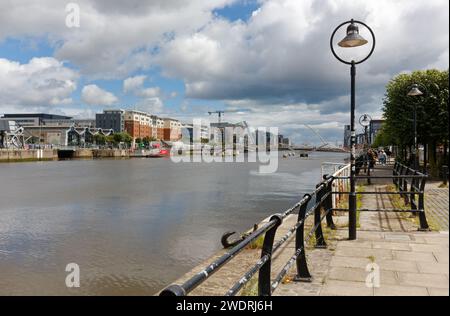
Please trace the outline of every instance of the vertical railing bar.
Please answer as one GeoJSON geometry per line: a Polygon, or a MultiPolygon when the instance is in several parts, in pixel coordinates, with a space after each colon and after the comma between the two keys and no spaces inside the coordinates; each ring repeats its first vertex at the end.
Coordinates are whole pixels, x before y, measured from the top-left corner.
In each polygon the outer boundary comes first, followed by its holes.
{"type": "Polygon", "coordinates": [[[419,214],[419,220],[420,226],[419,230],[422,231],[429,231],[430,229],[426,218],[424,202],[425,186],[427,177],[425,176],[424,176],[421,181],[420,186],[420,192],[418,198],[418,208],[421,212],[419,214]]]}
{"type": "Polygon", "coordinates": [[[283,216],[280,214],[274,214],[270,219],[270,221],[276,220],[276,224],[270,229],[265,234],[263,246],[261,254],[261,258],[268,256],[269,258],[261,267],[259,271],[258,286],[258,296],[271,296],[272,292],[271,281],[271,273],[272,257],[274,240],[277,229],[283,222],[283,216]]]}
{"type": "Polygon", "coordinates": [[[296,252],[300,252],[296,260],[297,271],[297,275],[295,276],[294,281],[301,282],[312,282],[312,277],[308,269],[305,251],[304,236],[304,229],[306,214],[308,203],[312,197],[308,193],[303,196],[308,198],[308,202],[302,205],[299,211],[298,218],[298,222],[302,222],[301,223],[296,232],[296,237],[295,244],[296,252]]]}
{"type": "Polygon", "coordinates": [[[316,200],[320,201],[316,207],[314,210],[314,225],[317,225],[317,229],[315,231],[316,243],[315,248],[326,248],[327,246],[324,239],[321,222],[321,212],[323,205],[323,201],[321,201],[323,199],[325,191],[327,188],[327,186],[323,186],[317,194],[316,199],[316,200]]]}

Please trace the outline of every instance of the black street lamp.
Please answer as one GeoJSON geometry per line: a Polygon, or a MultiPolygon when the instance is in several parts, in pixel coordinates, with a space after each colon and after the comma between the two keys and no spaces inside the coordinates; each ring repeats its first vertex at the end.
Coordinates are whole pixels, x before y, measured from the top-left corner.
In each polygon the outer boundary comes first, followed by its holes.
{"type": "MultiPolygon", "coordinates": [[[[412,155],[412,159],[413,167],[414,170],[418,170],[419,165],[418,160],[418,151],[417,130],[417,107],[415,101],[414,104],[413,109],[414,109],[413,113],[414,139],[414,151],[412,155]]],[[[421,96],[425,94],[419,89],[421,88],[426,91],[428,90],[421,84],[414,84],[408,87],[409,91],[407,95],[410,96],[421,96]]]]}
{"type": "Polygon", "coordinates": [[[369,114],[364,114],[360,117],[359,121],[360,125],[365,128],[364,129],[365,143],[365,148],[363,149],[367,149],[369,147],[368,128],[372,119],[369,114]]]}
{"type": "Polygon", "coordinates": [[[356,174],[355,163],[355,145],[356,141],[355,124],[355,87],[356,65],[364,62],[371,56],[375,48],[375,36],[371,28],[364,23],[353,19],[342,23],[333,31],[330,41],[331,50],[334,56],[341,62],[351,66],[350,75],[351,73],[351,115],[350,119],[351,123],[351,152],[350,157],[351,163],[350,184],[349,207],[349,240],[355,240],[357,236],[356,229],[357,224],[356,203],[355,172],[356,174]],[[351,48],[363,46],[369,42],[359,34],[359,29],[358,24],[364,26],[370,31],[372,38],[372,47],[368,55],[364,58],[358,61],[353,60],[349,61],[345,60],[338,56],[334,49],[333,40],[336,33],[340,28],[348,24],[346,37],[338,43],[339,46],[345,48],[351,48]]]}

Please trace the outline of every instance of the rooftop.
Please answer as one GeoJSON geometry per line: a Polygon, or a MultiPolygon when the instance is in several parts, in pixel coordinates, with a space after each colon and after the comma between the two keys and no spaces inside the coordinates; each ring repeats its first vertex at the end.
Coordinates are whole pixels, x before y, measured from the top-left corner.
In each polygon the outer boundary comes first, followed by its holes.
{"type": "Polygon", "coordinates": [[[50,119],[72,119],[72,117],[60,115],[51,114],[41,113],[18,113],[16,114],[5,114],[4,113],[3,118],[31,118],[50,119]]]}

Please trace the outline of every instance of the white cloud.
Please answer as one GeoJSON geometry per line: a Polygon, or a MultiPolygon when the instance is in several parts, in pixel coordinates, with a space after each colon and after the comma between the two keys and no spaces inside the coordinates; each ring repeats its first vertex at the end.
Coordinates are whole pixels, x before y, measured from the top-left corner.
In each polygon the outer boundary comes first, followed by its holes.
{"type": "Polygon", "coordinates": [[[47,107],[57,105],[66,105],[72,103],[71,94],[76,90],[78,77],[77,72],[64,66],[63,63],[52,57],[44,57],[40,58],[33,58],[28,63],[23,64],[5,59],[0,59],[0,103],[4,106],[9,105],[24,106],[34,106],[47,107]]]}
{"type": "Polygon", "coordinates": [[[138,95],[146,98],[150,98],[157,97],[161,95],[161,89],[158,87],[153,87],[149,88],[146,88],[139,92],[138,95]]]}
{"type": "MultiPolygon", "coordinates": [[[[340,0],[332,1],[310,0],[266,0],[248,22],[232,22],[219,18],[213,20],[198,32],[176,36],[174,40],[162,47],[162,52],[157,58],[166,74],[178,78],[184,78],[187,97],[209,99],[228,99],[237,100],[245,98],[256,99],[279,98],[310,102],[320,102],[338,97],[348,89],[348,69],[333,57],[329,48],[329,38],[335,26],[350,16],[366,21],[373,28],[377,38],[377,46],[373,57],[358,68],[358,87],[376,93],[392,76],[405,69],[420,69],[430,64],[435,64],[448,68],[448,61],[442,62],[448,54],[448,0],[416,1],[394,1],[386,0],[354,1],[340,0]]],[[[361,28],[366,38],[371,36],[361,28]]],[[[343,36],[343,31],[337,36],[343,36]]]]}
{"type": "Polygon", "coordinates": [[[65,8],[67,2],[56,0],[43,0],[38,2],[31,0],[0,2],[0,40],[6,37],[46,37],[56,48],[56,57],[63,60],[68,60],[79,66],[82,74],[90,75],[91,79],[102,78],[123,78],[135,70],[149,67],[152,63],[153,50],[165,42],[173,33],[180,34],[191,33],[207,24],[212,18],[211,10],[222,7],[237,0],[155,0],[149,1],[131,0],[127,1],[107,0],[77,0],[76,2],[80,7],[81,28],[68,28],[65,24],[66,13],[65,8]]]}
{"type": "Polygon", "coordinates": [[[141,89],[147,76],[143,75],[139,75],[139,76],[130,77],[124,80],[123,85],[123,91],[126,93],[133,92],[139,89],[141,89]]]}
{"type": "Polygon", "coordinates": [[[144,88],[144,82],[147,76],[143,75],[138,76],[130,77],[124,80],[123,85],[123,91],[126,93],[131,93],[138,97],[145,98],[155,98],[161,96],[161,89],[158,87],[154,87],[144,88]]]}
{"type": "Polygon", "coordinates": [[[82,101],[89,105],[108,106],[118,103],[118,98],[113,94],[100,88],[97,85],[93,84],[89,85],[83,87],[82,92],[82,101]]]}
{"type": "Polygon", "coordinates": [[[163,112],[164,108],[164,104],[162,100],[158,97],[150,97],[142,100],[137,103],[137,109],[141,111],[147,112],[153,114],[158,114],[158,115],[163,112]]]}

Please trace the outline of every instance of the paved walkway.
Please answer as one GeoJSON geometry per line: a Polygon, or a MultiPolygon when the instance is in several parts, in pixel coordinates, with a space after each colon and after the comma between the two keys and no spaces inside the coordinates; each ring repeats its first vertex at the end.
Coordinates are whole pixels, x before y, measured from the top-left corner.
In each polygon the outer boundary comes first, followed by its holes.
{"type": "MultiPolygon", "coordinates": [[[[448,223],[448,189],[438,189],[437,185],[427,188],[425,206],[429,217],[436,217],[432,221],[445,231],[417,232],[418,224],[416,218],[407,214],[378,212],[374,213],[363,212],[360,216],[360,227],[358,231],[358,239],[354,241],[348,241],[347,223],[346,216],[342,216],[335,218],[340,227],[328,241],[329,246],[327,250],[319,249],[309,251],[308,256],[310,271],[314,277],[313,284],[291,283],[281,284],[274,295],[306,295],[310,293],[314,295],[331,296],[422,296],[449,295],[449,246],[448,223]],[[372,272],[379,276],[379,283],[374,286],[366,286],[366,280],[372,272]],[[307,291],[312,288],[316,291],[307,291]]],[[[379,208],[396,208],[393,204],[397,203],[395,196],[377,195],[363,195],[362,202],[362,208],[372,209],[379,208]]],[[[385,191],[387,183],[379,180],[372,185],[364,187],[366,191],[385,191]]],[[[378,171],[379,176],[384,171],[378,171]]]]}
{"type": "Polygon", "coordinates": [[[449,231],[449,190],[448,186],[445,188],[439,186],[443,183],[441,182],[432,182],[426,184],[425,193],[425,201],[426,211],[432,225],[437,226],[436,228],[441,231],[449,231]]]}

